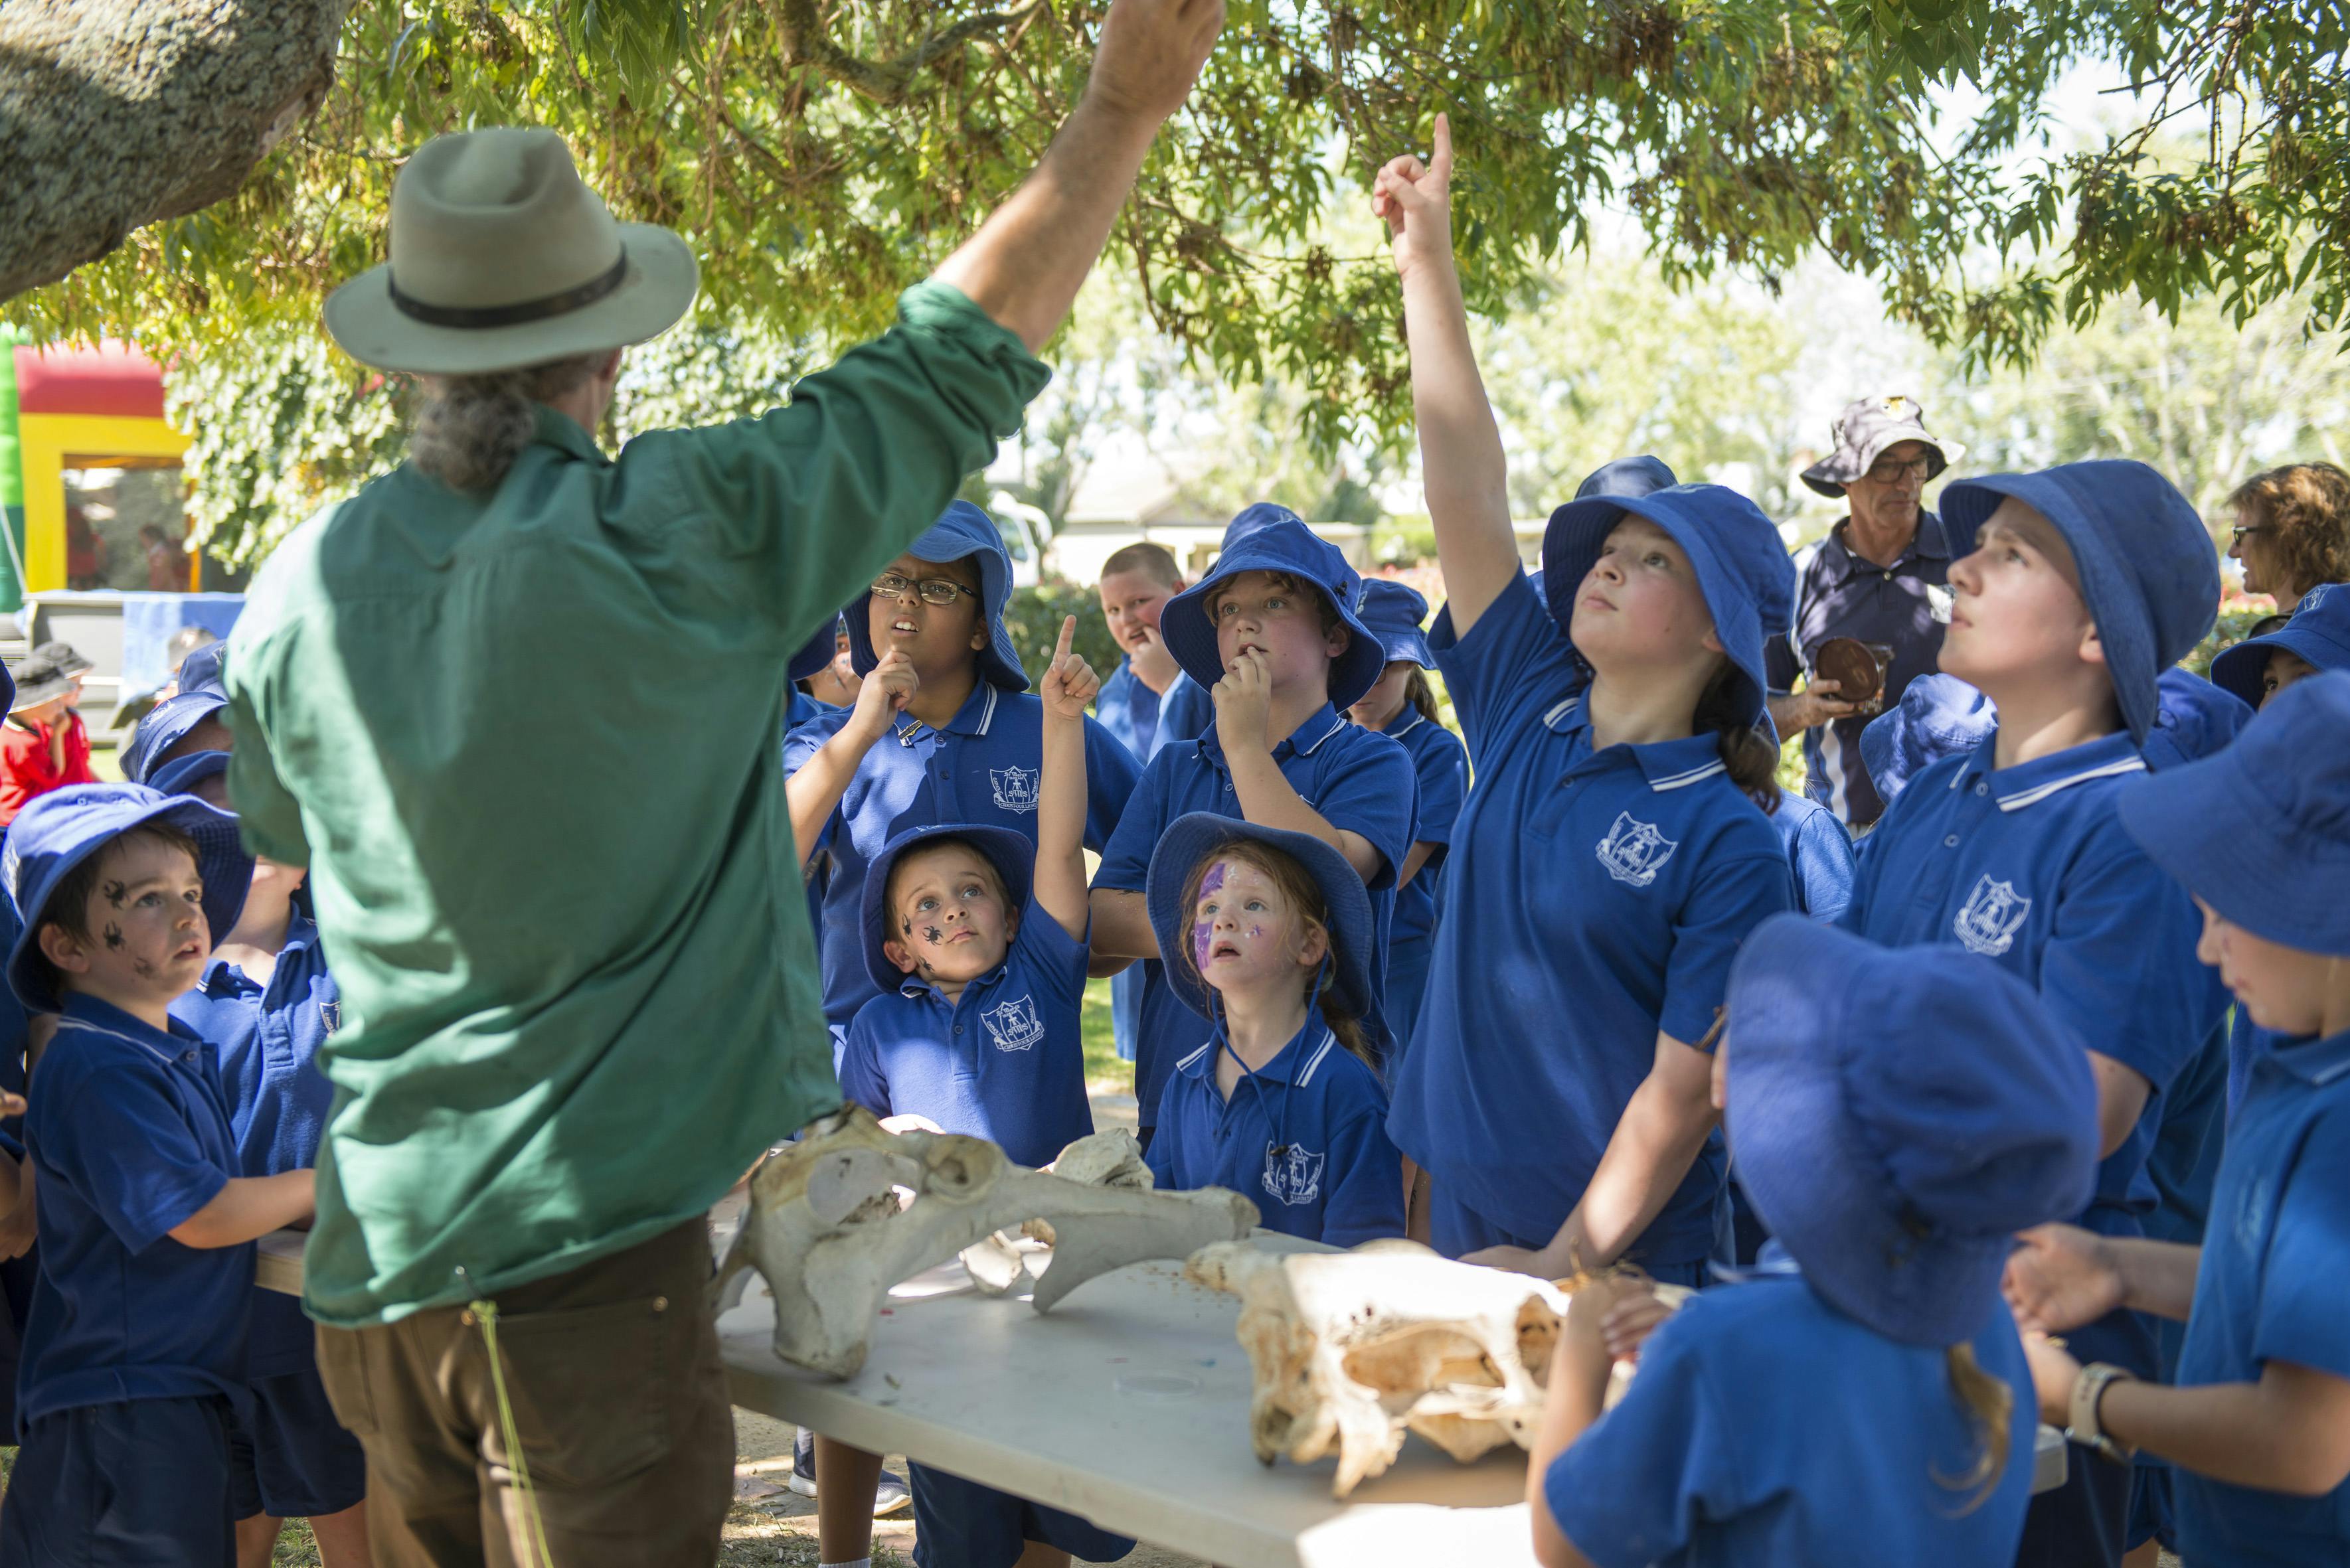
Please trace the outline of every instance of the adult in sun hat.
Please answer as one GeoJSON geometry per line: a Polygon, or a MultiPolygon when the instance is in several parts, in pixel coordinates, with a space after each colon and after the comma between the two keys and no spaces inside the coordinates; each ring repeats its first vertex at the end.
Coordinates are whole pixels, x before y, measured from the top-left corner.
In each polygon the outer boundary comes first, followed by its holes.
{"type": "MultiPolygon", "coordinates": [[[[399,1563],[522,1554],[484,1531],[539,1533],[565,1567],[712,1560],[729,1501],[733,1438],[714,1333],[700,1302],[710,1267],[703,1214],[766,1147],[837,1105],[776,735],[791,656],[919,535],[1011,431],[1048,372],[1035,358],[1090,268],[1161,121],[1180,107],[1222,23],[1222,0],[1112,0],[1085,93],[1035,176],[901,304],[897,327],[799,384],[789,405],[757,419],[639,437],[615,461],[595,442],[627,347],[663,332],[692,305],[697,266],[681,237],[614,219],[551,132],[506,127],[432,140],[408,157],[391,194],[386,262],[342,286],[326,306],[326,327],[360,362],[422,379],[409,460],[294,532],[255,576],[225,667],[236,742],[229,778],[246,838],[274,860],[304,867],[347,1006],[320,1064],[339,1090],[305,1269],[328,1393],[369,1448],[370,1526],[380,1559],[399,1563]],[[481,1301],[513,1323],[540,1312],[572,1313],[563,1344],[502,1334],[500,1352],[544,1424],[531,1494],[511,1496],[486,1379],[438,1380],[442,1356],[475,1354],[481,1301]]],[[[827,1537],[828,1562],[865,1554],[827,1537]]]]}
{"type": "Polygon", "coordinates": [[[1964,447],[1929,433],[1918,401],[1899,394],[1856,400],[1834,421],[1834,450],[1800,476],[1811,490],[1846,502],[1848,514],[1797,556],[1798,581],[1793,626],[1773,638],[1769,653],[1772,715],[1781,735],[1804,734],[1807,797],[1826,805],[1856,831],[1871,826],[1882,811],[1883,799],[1866,769],[1859,742],[1868,719],[1898,702],[1909,681],[1935,670],[1948,611],[1947,571],[1952,554],[1939,516],[1922,505],[1922,488],[1963,455],[1964,447]],[[1823,645],[1839,638],[1891,650],[1877,696],[1866,703],[1827,689],[1835,682],[1814,669],[1823,645]]]}

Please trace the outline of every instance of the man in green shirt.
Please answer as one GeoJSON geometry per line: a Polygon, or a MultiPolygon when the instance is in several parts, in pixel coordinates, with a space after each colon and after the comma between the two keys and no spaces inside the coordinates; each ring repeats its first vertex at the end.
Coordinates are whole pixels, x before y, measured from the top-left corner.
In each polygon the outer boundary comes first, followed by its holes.
{"type": "Polygon", "coordinates": [[[1085,95],[1034,174],[933,276],[904,296],[897,327],[799,384],[789,406],[754,421],[639,437],[612,462],[593,442],[626,346],[665,330],[691,304],[695,265],[677,235],[612,221],[552,133],[504,129],[434,140],[409,161],[393,192],[388,266],[362,275],[328,301],[328,328],[363,363],[423,375],[427,398],[408,462],[295,532],[263,568],[231,644],[232,791],[257,851],[307,867],[344,1007],[321,1064],[335,1085],[305,1296],[334,1409],[367,1447],[376,1556],[386,1563],[708,1563],[731,1493],[732,1425],[708,1312],[705,1212],[765,1147],[839,1103],[785,799],[777,726],[789,655],[905,547],[995,450],[1047,377],[1033,354],[1066,316],[1162,120],[1180,107],[1222,21],[1222,0],[1115,0],[1085,95]],[[492,1334],[522,1455],[509,1454],[487,1355],[492,1334]]]}

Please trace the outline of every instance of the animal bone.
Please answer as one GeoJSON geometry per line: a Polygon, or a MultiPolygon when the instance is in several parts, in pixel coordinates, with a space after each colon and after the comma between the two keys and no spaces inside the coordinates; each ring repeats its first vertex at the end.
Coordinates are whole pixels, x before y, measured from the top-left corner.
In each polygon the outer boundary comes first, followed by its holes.
{"type": "MultiPolygon", "coordinates": [[[[811,1125],[805,1137],[767,1158],[751,1178],[751,1207],[714,1287],[722,1313],[739,1300],[750,1269],[765,1277],[775,1303],[775,1350],[785,1361],[837,1377],[853,1376],[864,1364],[875,1315],[891,1286],[1024,1220],[1045,1218],[1058,1232],[1054,1262],[1036,1283],[1032,1304],[1042,1313],[1089,1279],[1136,1261],[1184,1256],[1205,1244],[1247,1236],[1259,1215],[1250,1200],[1221,1188],[1172,1193],[1085,1184],[1014,1165],[995,1145],[975,1137],[918,1132],[889,1135],[868,1112],[851,1106],[811,1125]],[[900,1207],[895,1188],[910,1189],[912,1200],[900,1207]]],[[[1108,1151],[1087,1151],[1078,1167],[1115,1176],[1125,1162],[1108,1151]]]]}
{"type": "MultiPolygon", "coordinates": [[[[1083,1185],[1149,1191],[1156,1183],[1134,1135],[1122,1127],[1094,1133],[1066,1146],[1045,1173],[1083,1185]]],[[[1030,1250],[1018,1245],[1023,1240],[1052,1248],[1057,1238],[1051,1221],[1040,1218],[1025,1220],[1014,1233],[994,1232],[964,1251],[961,1257],[966,1271],[981,1293],[995,1296],[1006,1293],[1024,1277],[1024,1257],[1030,1250]]]]}
{"type": "Polygon", "coordinates": [[[1254,1371],[1250,1426],[1254,1453],[1266,1465],[1284,1454],[1301,1464],[1337,1452],[1333,1495],[1341,1499],[1392,1465],[1408,1431],[1414,1431],[1465,1463],[1508,1441],[1528,1448],[1539,1426],[1548,1368],[1570,1302],[1568,1292],[1537,1278],[1451,1262],[1410,1241],[1382,1241],[1343,1252],[1274,1252],[1241,1242],[1219,1242],[1191,1256],[1184,1272],[1194,1282],[1241,1297],[1237,1334],[1254,1371]]]}

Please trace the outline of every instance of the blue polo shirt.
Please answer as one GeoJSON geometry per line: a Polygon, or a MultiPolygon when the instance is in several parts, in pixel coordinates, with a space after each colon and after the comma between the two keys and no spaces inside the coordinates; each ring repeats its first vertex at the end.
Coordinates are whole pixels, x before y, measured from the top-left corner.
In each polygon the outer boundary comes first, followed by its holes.
{"type": "MultiPolygon", "coordinates": [[[[2342,1303],[2345,1258],[2350,1258],[2350,1031],[2322,1039],[2266,1039],[2253,1061],[2244,1096],[2229,1125],[2178,1376],[2179,1386],[2257,1381],[2272,1359],[2350,1379],[2350,1317],[2342,1303]]],[[[2350,1481],[2314,1499],[2234,1486],[2173,1468],[2180,1554],[2187,1563],[2284,1568],[2350,1561],[2350,1481]]]]}
{"type": "Polygon", "coordinates": [[[1419,790],[1414,844],[1427,842],[1438,846],[1412,880],[1397,890],[1387,974],[1387,1011],[1399,1051],[1406,1049],[1415,1025],[1431,958],[1441,874],[1469,782],[1468,758],[1463,743],[1447,727],[1428,719],[1408,702],[1382,732],[1400,742],[1411,756],[1419,790]]]}
{"type": "MultiPolygon", "coordinates": [[[[1766,675],[1773,692],[1789,691],[1798,675],[1809,676],[1819,644],[1840,636],[1894,648],[1883,698],[1887,709],[1898,704],[1910,680],[1936,671],[1948,618],[1950,550],[1939,518],[1923,510],[1909,547],[1887,568],[1855,555],[1844,545],[1844,523],[1796,556],[1798,579],[1795,615],[1789,633],[1765,642],[1766,675]]],[[[1866,770],[1858,743],[1868,719],[1856,715],[1804,731],[1807,795],[1856,829],[1874,824],[1885,807],[1866,770]]]]}
{"type": "MultiPolygon", "coordinates": [[[[1362,835],[1380,855],[1383,863],[1368,888],[1379,951],[1370,966],[1375,983],[1380,981],[1393,914],[1395,876],[1414,837],[1416,784],[1411,758],[1398,742],[1347,722],[1326,702],[1273,750],[1276,765],[1300,796],[1336,828],[1362,835]]],[[[1212,723],[1194,742],[1166,743],[1147,768],[1097,867],[1094,887],[1140,893],[1146,889],[1149,863],[1160,835],[1176,818],[1198,811],[1244,819],[1212,723]]],[[[1142,1127],[1153,1127],[1174,1060],[1194,1046],[1200,1021],[1166,982],[1160,961],[1143,963],[1144,989],[1136,1064],[1138,1110],[1142,1127]]]]}
{"type": "MultiPolygon", "coordinates": [[[[341,996],[328,968],[315,923],[296,913],[292,920],[268,985],[256,985],[236,966],[216,960],[209,964],[196,989],[172,1002],[170,1015],[193,1031],[213,1049],[242,1176],[256,1177],[316,1168],[334,1092],[315,1061],[319,1050],[340,1024],[341,996]]],[[[259,1293],[254,1303],[248,1372],[255,1379],[301,1371],[315,1366],[314,1331],[294,1296],[273,1292],[259,1293]]]]}
{"type": "Polygon", "coordinates": [[[255,1251],[251,1244],[214,1249],[188,1248],[167,1234],[209,1203],[241,1169],[218,1080],[203,1040],[180,1023],[163,1033],[95,998],[68,992],[59,1028],[32,1076],[25,1132],[38,1179],[37,1232],[42,1260],[26,1333],[18,1384],[18,1429],[54,1410],[136,1399],[240,1394],[245,1378],[248,1305],[254,1290],[255,1251]]]}
{"type": "Polygon", "coordinates": [[[1561,1530],[1597,1568],[1721,1568],[1777,1563],[1812,1568],[1991,1568],[2012,1562],[2022,1537],[2034,1467],[2035,1401],[2020,1339],[2005,1305],[1994,1299],[1971,1343],[1978,1364],[2014,1391],[2006,1465],[1981,1502],[1969,1509],[1977,1491],[1943,1483],[1972,1472],[1980,1453],[1973,1424],[1953,1396],[1943,1349],[1899,1345],[1836,1310],[1795,1274],[1765,1274],[1703,1292],[1667,1320],[1642,1346],[1638,1373],[1621,1401],[1554,1461],[1544,1479],[1545,1499],[1561,1530]]]}
{"type": "MultiPolygon", "coordinates": [[[[1041,769],[1042,702],[1034,694],[1011,692],[983,681],[941,732],[900,713],[895,731],[870,748],[809,856],[810,893],[820,908],[818,936],[827,1022],[839,1043],[860,1008],[878,993],[865,968],[860,905],[867,865],[892,836],[911,827],[948,822],[1009,827],[1035,841],[1041,769]]],[[[1088,805],[1086,843],[1097,851],[1107,842],[1135,786],[1139,768],[1132,755],[1098,722],[1086,720],[1088,805]]],[[[846,724],[853,710],[837,707],[793,730],[784,742],[785,773],[795,772],[846,724]]]]}
{"type": "Polygon", "coordinates": [[[819,701],[801,691],[795,685],[788,689],[785,728],[786,732],[823,715],[829,711],[830,705],[819,701]]]}
{"type": "Polygon", "coordinates": [[[1095,717],[1132,753],[1139,764],[1147,764],[1165,744],[1196,738],[1212,721],[1211,699],[1186,674],[1180,671],[1165,694],[1154,692],[1133,673],[1130,659],[1122,656],[1117,668],[1104,681],[1095,700],[1095,717]]]}
{"type": "Polygon", "coordinates": [[[1179,1059],[1159,1100],[1156,1134],[1145,1155],[1159,1188],[1177,1191],[1218,1185],[1245,1195],[1258,1206],[1264,1229],[1341,1247],[1405,1233],[1400,1157],[1384,1131],[1388,1103],[1374,1072],[1340,1044],[1317,1009],[1310,1007],[1304,1028],[1261,1069],[1243,1073],[1229,1101],[1220,1093],[1215,1074],[1220,1040],[1208,1023],[1192,1013],[1189,1052],[1179,1059]]]}
{"type": "Polygon", "coordinates": [[[2158,1196],[2146,1167],[2164,1115],[2164,1094],[2220,1023],[2225,1010],[2195,951],[2201,923],[2189,898],[2123,830],[2113,803],[2122,783],[2145,772],[2145,763],[2124,732],[2007,769],[1994,768],[1996,732],[1971,753],[1943,759],[1918,774],[1877,826],[1842,926],[1882,945],[1957,944],[2001,964],[2033,986],[2090,1049],[2140,1072],[2154,1090],[2129,1137],[2099,1168],[2096,1196],[2080,1223],[2107,1235],[2137,1236],[2158,1196]]]}
{"type": "Polygon", "coordinates": [[[881,1116],[911,1114],[927,1116],[947,1132],[992,1139],[1017,1164],[1037,1168],[1052,1162],[1067,1144],[1094,1131],[1086,1088],[1080,1020],[1087,960],[1087,944],[1072,940],[1053,917],[1031,898],[1003,962],[950,1000],[931,982],[909,975],[896,993],[877,995],[861,1008],[848,1031],[838,1073],[845,1097],[881,1116]]]}
{"type": "MultiPolygon", "coordinates": [[[[1659,1031],[1694,1044],[1711,1032],[1737,947],[1756,924],[1791,903],[1789,863],[1768,817],[1726,777],[1714,735],[1594,752],[1572,651],[1533,587],[1520,576],[1461,639],[1440,613],[1430,639],[1478,766],[1450,848],[1427,993],[1412,1045],[1392,1082],[1391,1137],[1469,1209],[1513,1235],[1549,1239],[1580,1199],[1629,1099],[1651,1070],[1659,1031]]],[[[1717,1135],[1629,1256],[1651,1266],[1691,1263],[1709,1254],[1724,1159],[1717,1135]]]]}
{"type": "Polygon", "coordinates": [[[1830,810],[1803,796],[1783,794],[1771,817],[1785,849],[1794,882],[1794,909],[1825,922],[1835,922],[1848,906],[1856,875],[1856,851],[1849,832],[1830,810]]]}

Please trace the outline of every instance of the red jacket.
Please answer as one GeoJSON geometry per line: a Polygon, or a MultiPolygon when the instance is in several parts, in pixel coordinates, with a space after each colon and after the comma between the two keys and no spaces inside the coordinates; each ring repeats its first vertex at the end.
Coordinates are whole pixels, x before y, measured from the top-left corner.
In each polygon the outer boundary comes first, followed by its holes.
{"type": "Polygon", "coordinates": [[[30,725],[14,716],[0,724],[0,826],[5,826],[35,797],[66,784],[98,782],[90,767],[90,749],[86,727],[77,711],[68,710],[60,722],[65,727],[62,767],[51,766],[51,726],[30,725]]]}

